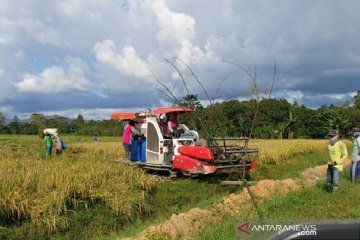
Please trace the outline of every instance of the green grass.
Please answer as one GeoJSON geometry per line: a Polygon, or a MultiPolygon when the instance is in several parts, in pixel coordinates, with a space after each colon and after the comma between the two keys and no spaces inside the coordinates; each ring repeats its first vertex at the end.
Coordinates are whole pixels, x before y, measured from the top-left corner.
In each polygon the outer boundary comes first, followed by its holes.
{"type": "MultiPolygon", "coordinates": [[[[360,219],[360,183],[353,184],[348,180],[349,176],[345,171],[342,175],[341,186],[338,192],[332,193],[328,190],[328,186],[322,181],[314,187],[306,188],[299,191],[291,192],[285,197],[270,199],[259,205],[259,209],[261,216],[265,223],[270,224],[279,221],[286,223],[297,223],[313,221],[319,221],[339,219],[360,219]]],[[[236,239],[240,234],[235,228],[245,221],[243,216],[239,216],[226,219],[223,219],[223,222],[209,227],[210,231],[201,234],[197,239],[208,240],[215,239],[219,240],[236,239]]],[[[251,222],[255,220],[248,220],[251,222]]]]}

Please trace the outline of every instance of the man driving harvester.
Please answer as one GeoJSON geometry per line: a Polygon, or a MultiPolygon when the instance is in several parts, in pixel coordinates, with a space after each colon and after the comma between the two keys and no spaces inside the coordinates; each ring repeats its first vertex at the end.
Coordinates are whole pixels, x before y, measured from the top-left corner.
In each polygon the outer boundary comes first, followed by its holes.
{"type": "Polygon", "coordinates": [[[177,119],[177,113],[172,113],[169,118],[169,120],[167,124],[167,134],[168,136],[177,137],[182,133],[184,132],[183,129],[180,128],[177,119]]]}

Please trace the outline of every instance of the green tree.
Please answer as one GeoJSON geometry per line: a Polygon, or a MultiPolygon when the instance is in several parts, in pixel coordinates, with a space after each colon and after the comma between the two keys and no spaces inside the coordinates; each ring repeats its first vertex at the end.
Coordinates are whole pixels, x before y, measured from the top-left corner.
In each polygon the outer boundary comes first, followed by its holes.
{"type": "Polygon", "coordinates": [[[224,127],[225,125],[226,136],[247,136],[249,132],[251,127],[251,123],[254,116],[255,106],[252,101],[246,101],[240,102],[237,100],[230,100],[221,104],[223,107],[223,113],[214,113],[215,118],[218,119],[220,114],[225,116],[225,119],[222,120],[224,127]]]}
{"type": "Polygon", "coordinates": [[[29,119],[31,123],[35,124],[40,126],[41,125],[45,124],[46,120],[46,118],[43,114],[39,113],[34,113],[30,115],[30,119],[29,119]]]}
{"type": "Polygon", "coordinates": [[[266,125],[275,126],[287,123],[289,118],[289,112],[291,108],[291,104],[284,99],[264,99],[260,101],[259,114],[258,118],[262,125],[266,125]]]}
{"type": "Polygon", "coordinates": [[[6,125],[5,124],[5,116],[1,111],[0,113],[0,126],[6,125]]]}
{"type": "Polygon", "coordinates": [[[1,111],[0,114],[0,133],[4,133],[8,132],[5,130],[7,130],[5,124],[5,116],[1,111]]]}
{"type": "Polygon", "coordinates": [[[360,109],[360,90],[358,90],[356,95],[355,95],[353,99],[354,99],[354,104],[355,108],[360,109]]]}
{"type": "Polygon", "coordinates": [[[22,134],[22,130],[21,123],[16,121],[12,121],[8,126],[11,134],[22,134]]]}
{"type": "Polygon", "coordinates": [[[316,114],[316,110],[306,108],[304,105],[298,106],[297,104],[293,104],[292,109],[293,116],[296,116],[295,119],[296,120],[293,125],[293,127],[294,137],[307,138],[308,138],[313,131],[314,127],[313,123],[311,122],[312,118],[313,115],[316,114]]]}
{"type": "Polygon", "coordinates": [[[289,110],[289,118],[284,127],[284,131],[286,135],[287,134],[288,139],[293,139],[294,137],[294,127],[298,118],[293,116],[293,114],[291,110],[289,110]]]}
{"type": "Polygon", "coordinates": [[[331,129],[338,129],[342,135],[346,135],[350,132],[351,128],[354,124],[354,120],[356,119],[356,114],[354,110],[354,109],[347,107],[343,107],[339,106],[341,107],[332,107],[328,109],[328,111],[331,116],[328,120],[328,128],[331,129]]]}
{"type": "Polygon", "coordinates": [[[12,118],[12,122],[19,122],[19,119],[17,115],[14,115],[13,120],[12,118]]]}
{"type": "Polygon", "coordinates": [[[197,95],[191,94],[187,94],[186,97],[185,95],[179,105],[183,107],[193,108],[194,109],[203,108],[203,107],[198,99],[197,95]]]}
{"type": "Polygon", "coordinates": [[[80,114],[78,114],[76,121],[78,124],[84,124],[85,122],[84,117],[80,114]]]}

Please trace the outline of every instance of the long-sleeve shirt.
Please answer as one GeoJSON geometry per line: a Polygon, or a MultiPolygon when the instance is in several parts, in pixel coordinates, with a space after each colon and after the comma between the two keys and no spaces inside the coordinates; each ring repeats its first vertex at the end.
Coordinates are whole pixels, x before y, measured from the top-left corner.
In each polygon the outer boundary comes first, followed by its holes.
{"type": "Polygon", "coordinates": [[[135,127],[134,126],[131,130],[133,137],[135,135],[140,136],[141,134],[141,132],[135,127]]]}
{"type": "Polygon", "coordinates": [[[130,144],[131,142],[131,137],[134,135],[139,135],[140,137],[141,133],[141,132],[134,127],[135,126],[127,125],[124,131],[123,136],[123,143],[126,144],[130,144]]]}
{"type": "Polygon", "coordinates": [[[61,140],[58,136],[55,136],[54,139],[56,143],[56,149],[61,150],[62,149],[62,145],[61,140]]]}
{"type": "Polygon", "coordinates": [[[360,161],[360,155],[359,157],[360,151],[360,136],[358,136],[353,139],[353,142],[352,147],[353,145],[352,154],[352,160],[353,162],[360,161]]]}
{"type": "Polygon", "coordinates": [[[337,170],[341,172],[343,169],[342,163],[348,156],[348,154],[346,146],[343,142],[339,140],[333,145],[329,144],[328,147],[329,154],[330,158],[331,161],[336,163],[336,165],[334,166],[337,170]]]}
{"type": "Polygon", "coordinates": [[[50,136],[45,136],[44,138],[44,142],[46,146],[52,146],[52,141],[50,136]]]}
{"type": "Polygon", "coordinates": [[[178,124],[176,120],[175,120],[169,120],[168,123],[167,134],[173,133],[176,128],[177,130],[178,124]]]}

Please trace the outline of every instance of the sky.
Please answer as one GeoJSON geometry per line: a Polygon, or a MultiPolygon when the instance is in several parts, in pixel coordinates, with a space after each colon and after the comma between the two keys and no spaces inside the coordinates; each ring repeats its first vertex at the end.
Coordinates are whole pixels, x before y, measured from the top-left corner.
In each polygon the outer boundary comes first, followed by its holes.
{"type": "Polygon", "coordinates": [[[209,103],[208,99],[219,101],[234,99],[251,99],[251,79],[244,70],[251,71],[262,96],[268,96],[274,78],[271,96],[315,108],[321,105],[338,104],[352,98],[360,88],[360,1],[354,0],[221,0],[60,0],[0,0],[0,111],[10,119],[15,115],[22,119],[32,113],[42,113],[48,116],[55,114],[72,118],[81,113],[85,119],[109,119],[112,112],[135,111],[169,105],[173,101],[170,92],[179,100],[188,93],[196,94],[204,105],[209,103]]]}

